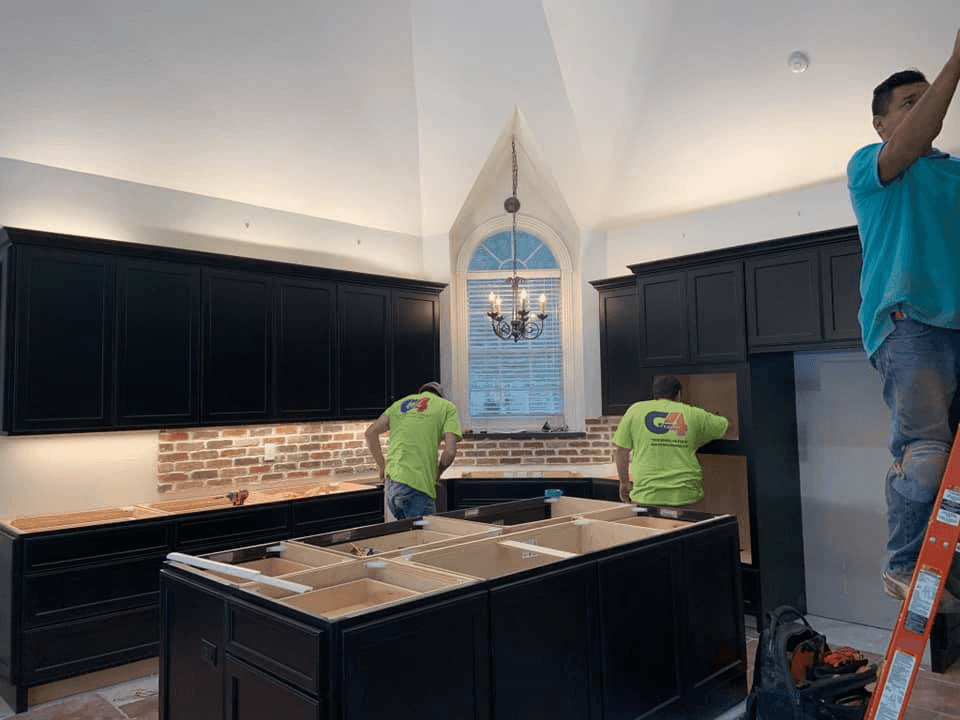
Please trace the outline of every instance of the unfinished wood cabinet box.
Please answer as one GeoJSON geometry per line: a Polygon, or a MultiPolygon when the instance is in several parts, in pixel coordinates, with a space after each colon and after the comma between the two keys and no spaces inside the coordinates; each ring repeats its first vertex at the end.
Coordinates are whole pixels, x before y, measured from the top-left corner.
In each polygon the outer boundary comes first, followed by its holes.
{"type": "Polygon", "coordinates": [[[704,497],[690,509],[713,514],[727,514],[736,516],[738,523],[741,563],[752,564],[751,524],[750,520],[747,457],[737,455],[722,455],[698,454],[704,474],[704,497]]]}
{"type": "Polygon", "coordinates": [[[502,538],[490,538],[445,548],[423,551],[404,556],[403,560],[413,565],[437,568],[459,574],[487,580],[501,577],[554,563],[564,558],[555,553],[551,553],[531,547],[520,547],[505,541],[510,539],[509,535],[502,538]]]}
{"type": "MultiPolygon", "coordinates": [[[[288,574],[348,562],[348,558],[338,554],[290,541],[284,541],[207,554],[198,556],[202,559],[257,572],[268,577],[277,577],[288,574]]],[[[248,584],[250,579],[212,569],[198,568],[199,572],[208,574],[223,582],[236,585],[248,584]]]]}
{"type": "Polygon", "coordinates": [[[285,575],[278,579],[312,588],[304,592],[297,593],[279,588],[254,584],[242,585],[242,589],[272,598],[282,603],[324,619],[335,620],[398,602],[446,590],[476,581],[476,578],[441,572],[425,568],[413,568],[388,560],[352,560],[335,566],[285,575]]]}
{"type": "Polygon", "coordinates": [[[510,540],[520,543],[548,548],[576,555],[580,555],[634,542],[647,537],[667,532],[663,529],[644,527],[633,527],[621,524],[592,519],[580,518],[563,523],[524,531],[520,529],[505,536],[510,540]]]}
{"type": "MultiPolygon", "coordinates": [[[[737,375],[732,373],[695,373],[674,375],[682,384],[682,402],[699,407],[722,416],[728,420],[729,424],[724,439],[740,439],[739,412],[737,398],[737,375]]],[[[662,376],[655,375],[654,382],[662,376]]]]}

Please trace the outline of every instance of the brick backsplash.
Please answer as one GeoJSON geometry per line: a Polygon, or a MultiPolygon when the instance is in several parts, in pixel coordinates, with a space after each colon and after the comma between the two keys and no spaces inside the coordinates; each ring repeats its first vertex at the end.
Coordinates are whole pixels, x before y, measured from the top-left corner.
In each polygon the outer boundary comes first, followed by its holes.
{"type": "MultiPolygon", "coordinates": [[[[331,421],[314,423],[170,430],[160,432],[158,450],[158,492],[162,494],[211,488],[221,491],[236,487],[270,486],[326,478],[342,479],[346,475],[376,473],[376,467],[366,447],[364,433],[370,422],[331,421]],[[268,461],[264,455],[268,445],[274,445],[275,457],[268,461]]],[[[454,466],[579,464],[604,464],[612,461],[611,437],[621,417],[606,416],[586,419],[585,438],[487,439],[466,439],[458,443],[458,454],[454,466]]],[[[380,437],[385,453],[389,442],[389,432],[380,437]]]]}

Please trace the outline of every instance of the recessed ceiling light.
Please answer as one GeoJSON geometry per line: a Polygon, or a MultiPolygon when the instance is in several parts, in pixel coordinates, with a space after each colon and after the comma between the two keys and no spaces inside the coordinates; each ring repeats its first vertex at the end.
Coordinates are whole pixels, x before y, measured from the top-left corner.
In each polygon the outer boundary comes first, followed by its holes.
{"type": "Polygon", "coordinates": [[[787,65],[793,73],[798,74],[805,72],[809,66],[809,59],[807,55],[800,51],[794,51],[789,56],[787,60],[787,65]]]}

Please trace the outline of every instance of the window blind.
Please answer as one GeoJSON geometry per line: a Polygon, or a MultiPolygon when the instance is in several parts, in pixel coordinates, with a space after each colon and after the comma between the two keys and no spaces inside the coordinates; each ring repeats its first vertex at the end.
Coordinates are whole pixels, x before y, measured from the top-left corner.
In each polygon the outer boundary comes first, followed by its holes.
{"type": "Polygon", "coordinates": [[[547,300],[543,333],[534,340],[502,340],[494,333],[486,313],[489,309],[489,296],[492,291],[502,297],[502,313],[508,318],[512,308],[512,299],[503,277],[493,278],[470,277],[467,282],[469,314],[469,411],[471,417],[489,419],[563,414],[563,377],[560,317],[562,310],[559,277],[526,278],[530,309],[539,310],[539,295],[545,293],[547,300]]]}

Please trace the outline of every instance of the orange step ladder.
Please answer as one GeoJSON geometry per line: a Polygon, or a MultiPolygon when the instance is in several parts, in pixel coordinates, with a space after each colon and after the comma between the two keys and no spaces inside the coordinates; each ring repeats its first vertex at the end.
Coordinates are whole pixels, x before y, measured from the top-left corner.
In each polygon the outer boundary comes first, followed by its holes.
{"type": "Polygon", "coordinates": [[[865,715],[865,720],[901,720],[904,716],[934,621],[935,615],[960,538],[960,437],[959,432],[950,453],[938,496],[934,506],[907,596],[902,606],[884,658],[883,665],[865,715]]]}

